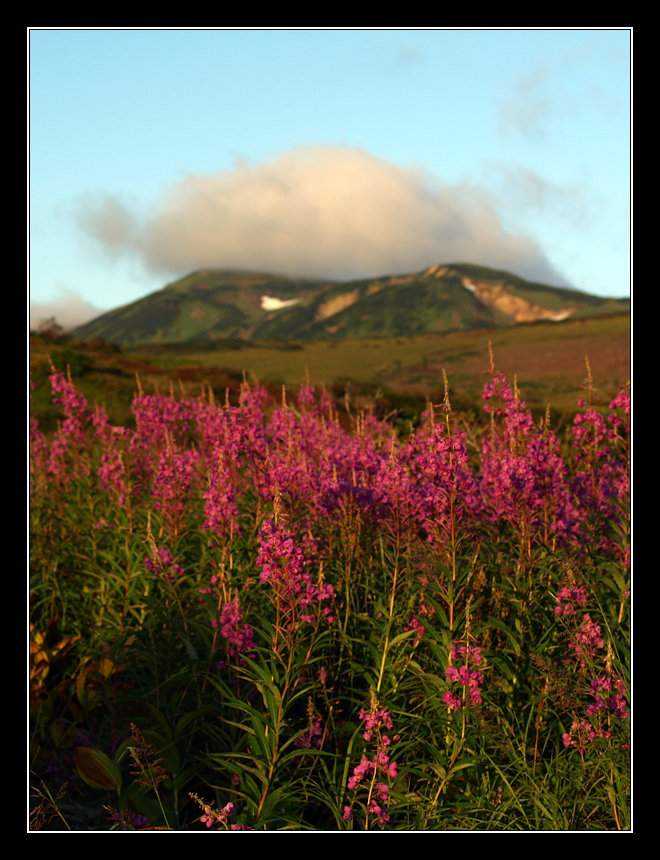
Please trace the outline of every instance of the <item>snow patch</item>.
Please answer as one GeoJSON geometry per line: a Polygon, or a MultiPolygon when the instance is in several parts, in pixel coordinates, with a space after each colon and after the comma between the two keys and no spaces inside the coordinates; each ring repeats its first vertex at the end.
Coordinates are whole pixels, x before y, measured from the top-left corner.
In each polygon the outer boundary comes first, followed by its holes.
{"type": "Polygon", "coordinates": [[[281,300],[275,297],[267,296],[265,295],[261,297],[261,307],[263,310],[270,311],[278,310],[285,307],[292,305],[302,300],[299,298],[288,300],[281,300]]]}

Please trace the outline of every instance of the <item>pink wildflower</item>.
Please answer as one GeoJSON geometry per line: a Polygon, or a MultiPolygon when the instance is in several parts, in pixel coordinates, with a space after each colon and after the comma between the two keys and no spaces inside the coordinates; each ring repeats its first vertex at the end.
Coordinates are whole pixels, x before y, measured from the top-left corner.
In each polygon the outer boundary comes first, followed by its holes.
{"type": "Polygon", "coordinates": [[[562,587],[557,597],[555,611],[555,615],[566,615],[573,614],[578,607],[582,608],[586,606],[587,602],[586,590],[582,587],[570,584],[567,584],[562,587]]]}
{"type": "Polygon", "coordinates": [[[582,623],[575,633],[573,638],[569,641],[569,649],[574,650],[577,657],[582,668],[586,667],[587,661],[594,656],[597,648],[603,647],[604,643],[601,633],[601,629],[599,625],[591,619],[589,614],[585,613],[583,617],[582,623]]]}

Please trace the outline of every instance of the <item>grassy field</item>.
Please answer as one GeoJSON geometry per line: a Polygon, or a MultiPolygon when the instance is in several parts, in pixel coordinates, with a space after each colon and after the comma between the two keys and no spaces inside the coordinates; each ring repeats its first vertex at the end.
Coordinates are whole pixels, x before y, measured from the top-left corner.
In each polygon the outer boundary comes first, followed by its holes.
{"type": "Polygon", "coordinates": [[[579,393],[587,375],[587,361],[603,398],[610,399],[630,378],[630,316],[624,315],[569,322],[528,325],[485,332],[447,334],[383,340],[321,341],[288,345],[258,345],[237,341],[196,350],[194,345],[118,353],[54,344],[31,337],[30,367],[37,385],[33,404],[47,422],[51,404],[47,375],[51,359],[63,371],[69,363],[74,379],[91,402],[104,403],[115,422],[131,421],[130,404],[136,389],[136,373],[145,389],[168,389],[170,381],[193,395],[210,386],[217,397],[224,398],[227,388],[235,396],[244,377],[276,389],[284,385],[294,393],[306,375],[317,388],[325,387],[342,403],[347,389],[356,410],[376,403],[383,415],[398,409],[405,419],[418,418],[428,398],[436,402],[443,394],[443,369],[449,377],[454,408],[480,411],[483,380],[489,365],[489,347],[491,343],[499,367],[513,379],[514,375],[527,403],[534,415],[540,415],[550,406],[555,420],[574,414],[579,393]]]}
{"type": "Polygon", "coordinates": [[[126,354],[31,339],[32,417],[30,428],[30,830],[55,831],[522,831],[631,831],[630,405],[628,319],[500,331],[488,339],[460,336],[382,343],[308,344],[295,351],[251,347],[224,352],[126,354]],[[402,426],[403,400],[389,417],[380,413],[397,402],[375,392],[377,387],[434,404],[402,426]],[[564,414],[558,424],[532,414],[528,390],[543,413],[547,394],[564,414]],[[72,373],[49,370],[49,357],[72,373]]]}

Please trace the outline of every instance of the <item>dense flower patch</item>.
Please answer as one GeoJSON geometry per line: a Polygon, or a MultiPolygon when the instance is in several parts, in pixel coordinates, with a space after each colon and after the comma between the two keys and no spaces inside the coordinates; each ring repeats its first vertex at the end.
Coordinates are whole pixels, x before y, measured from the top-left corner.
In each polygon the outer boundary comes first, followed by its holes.
{"type": "MultiPolygon", "coordinates": [[[[351,433],[343,430],[330,398],[305,381],[296,399],[273,402],[263,387],[244,385],[237,405],[204,397],[138,392],[133,404],[134,428],[112,426],[102,406],[90,405],[65,375],[53,371],[50,384],[63,419],[51,439],[30,425],[31,596],[35,631],[55,625],[78,656],[59,677],[58,700],[71,702],[64,716],[55,706],[53,675],[34,670],[31,692],[54,705],[49,713],[41,706],[34,727],[36,765],[41,773],[64,751],[64,740],[53,741],[54,720],[96,726],[95,763],[103,763],[113,785],[121,778],[121,726],[147,705],[169,722],[182,718],[190,737],[184,745],[174,730],[167,749],[199,745],[189,775],[178,758],[162,756],[173,779],[152,787],[160,806],[149,815],[172,827],[188,818],[203,828],[242,829],[285,826],[340,829],[562,826],[567,820],[563,802],[546,799],[560,778],[575,791],[585,761],[609,776],[602,826],[619,827],[626,816],[629,706],[630,500],[630,396],[625,389],[604,408],[585,401],[572,427],[561,437],[545,422],[535,423],[514,383],[494,370],[484,389],[484,420],[470,427],[445,403],[430,407],[420,426],[405,436],[371,414],[357,416],[351,433]],[[506,771],[512,766],[527,774],[520,797],[506,771]],[[197,698],[190,718],[180,711],[194,690],[197,698]],[[546,792],[545,806],[533,800],[540,784],[546,792]],[[214,800],[199,799],[210,785],[214,800]],[[551,819],[539,823],[539,805],[551,819]]],[[[125,787],[113,822],[130,823],[147,806],[125,787]]],[[[78,753],[77,775],[93,790],[83,754],[78,753]]]]}

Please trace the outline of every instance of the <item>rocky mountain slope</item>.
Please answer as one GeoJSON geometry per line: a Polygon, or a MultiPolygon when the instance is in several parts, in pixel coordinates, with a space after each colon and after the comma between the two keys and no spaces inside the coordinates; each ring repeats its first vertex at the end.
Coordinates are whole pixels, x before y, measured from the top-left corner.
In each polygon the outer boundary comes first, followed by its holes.
{"type": "Polygon", "coordinates": [[[247,271],[211,270],[197,271],[135,302],[108,312],[73,331],[76,339],[100,338],[126,347],[160,343],[179,343],[200,340],[303,340],[406,336],[425,333],[495,328],[539,321],[586,317],[630,310],[630,300],[601,298],[573,290],[529,282],[510,273],[467,264],[437,264],[421,272],[342,282],[323,281],[247,271]]]}

